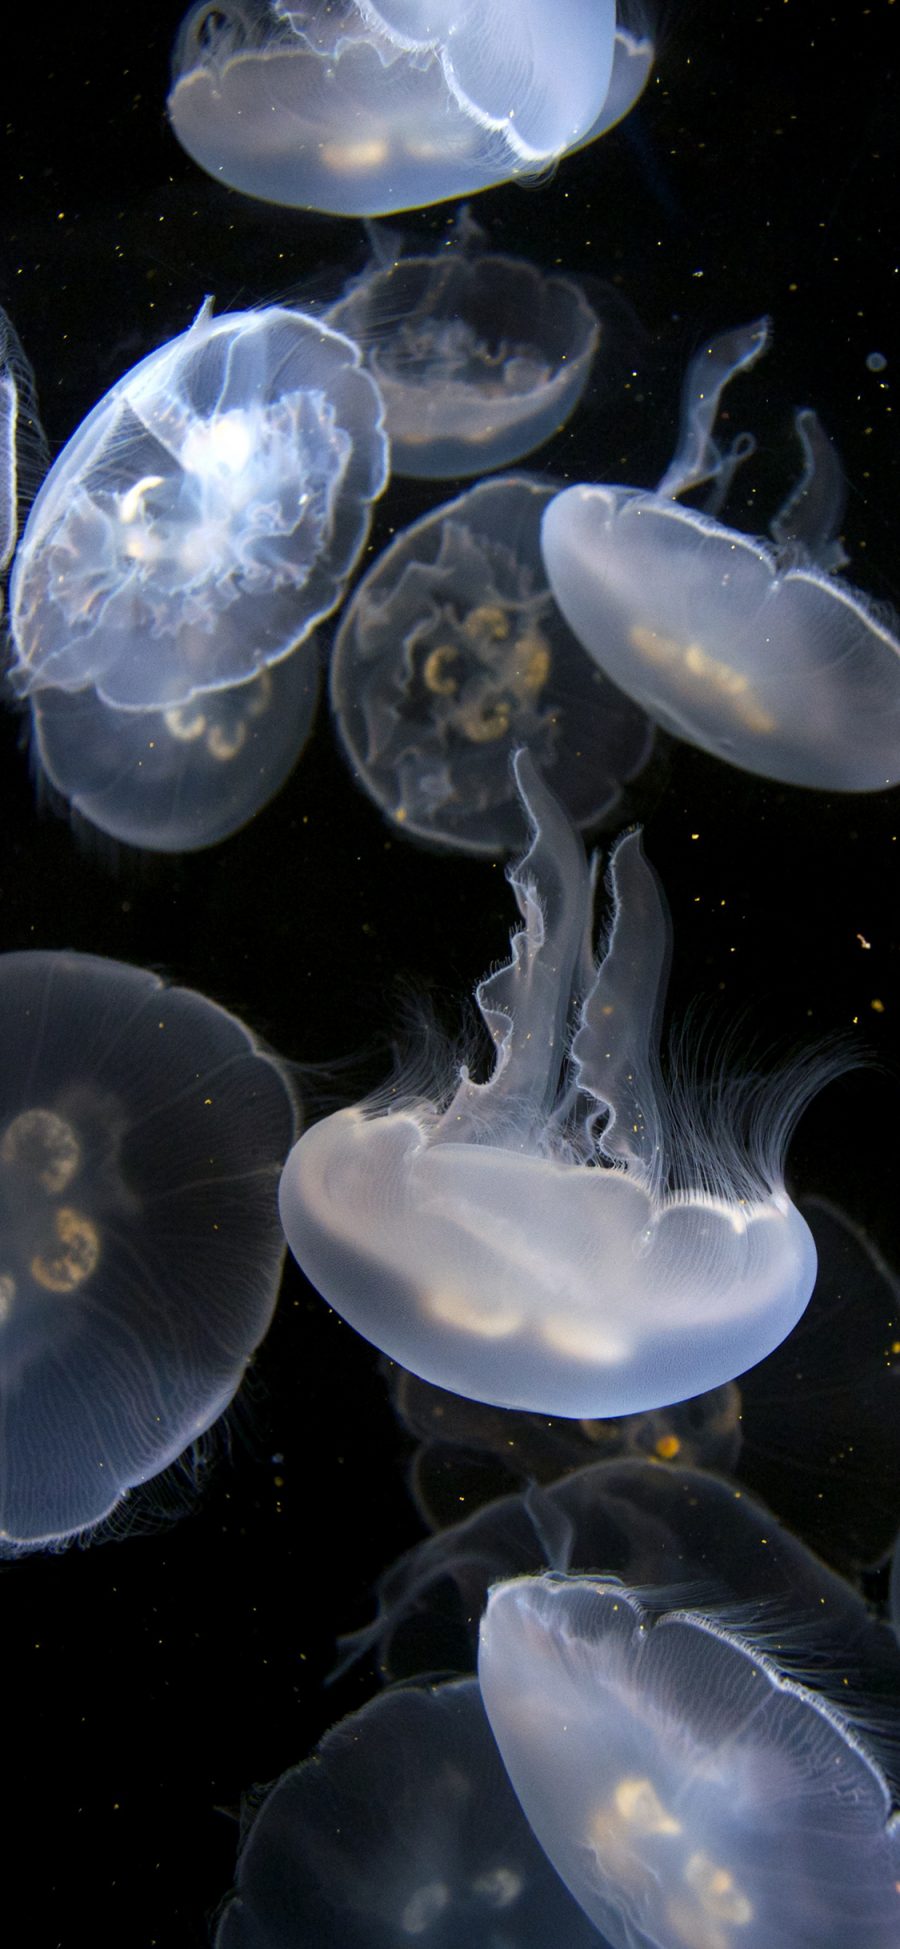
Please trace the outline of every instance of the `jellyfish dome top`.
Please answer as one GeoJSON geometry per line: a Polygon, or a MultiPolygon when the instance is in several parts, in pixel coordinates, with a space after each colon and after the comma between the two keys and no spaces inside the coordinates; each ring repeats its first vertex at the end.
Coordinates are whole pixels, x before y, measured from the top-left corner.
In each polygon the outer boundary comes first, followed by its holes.
{"type": "Polygon", "coordinates": [[[718,511],[737,466],[754,447],[747,435],[722,452],[711,433],[724,386],[766,348],[769,334],[766,320],[717,337],[696,356],[686,376],[679,448],[655,493],[601,484],[566,488],[549,506],[543,520],[542,546],[550,586],[571,627],[608,675],[666,730],[746,770],[799,786],[846,791],[876,791],[900,782],[900,635],[836,572],[846,561],[837,538],[844,502],[842,469],[815,413],[805,408],[794,416],[804,462],[801,478],[770,525],[771,542],[754,539],[722,524],[714,514],[680,506],[678,496],[707,480],[714,483],[711,506],[718,511]]]}
{"type": "Polygon", "coordinates": [[[571,416],[586,386],[600,338],[599,321],[577,285],[565,277],[548,275],[527,261],[484,251],[480,228],[464,215],[455,240],[433,255],[400,256],[361,275],[327,314],[328,322],[359,344],[384,399],[393,473],[421,478],[462,478],[506,466],[542,445],[571,416]]]}
{"type": "Polygon", "coordinates": [[[610,1949],[568,1893],[535,1839],[512,1790],[487,1722],[475,1679],[384,1693],[328,1731],[313,1756],[275,1781],[252,1818],[240,1847],[235,1888],[224,1909],[214,1940],[219,1949],[394,1949],[409,1942],[430,1949],[558,1949],[610,1949]]]}
{"type": "Polygon", "coordinates": [[[889,1783],[854,1726],[832,1703],[796,1682],[748,1639],[701,1614],[670,1610],[655,1619],[637,1594],[617,1582],[549,1575],[495,1585],[480,1629],[479,1676],[485,1708],[513,1786],[532,1829],[567,1886],[613,1949],[836,1949],[892,1949],[900,1936],[900,1816],[892,1815],[889,1783]]]}
{"type": "Polygon", "coordinates": [[[646,715],[607,680],[567,626],[547,586],[540,551],[540,518],[555,489],[524,474],[484,480],[401,532],[361,579],[342,614],[330,663],[331,702],[342,744],[355,776],[397,831],[457,850],[487,855],[521,847],[525,826],[509,758],[522,745],[579,828],[611,816],[626,782],[640,772],[652,749],[654,729],[646,715]]]}
{"type": "Polygon", "coordinates": [[[388,452],[380,397],[353,344],[317,320],[279,306],[215,317],[206,303],[188,331],[153,352],[120,380],[90,413],[57,460],[33,504],[15,559],[10,592],[14,658],[10,674],[14,690],[27,697],[48,688],[71,693],[91,688],[112,709],[169,711],[200,694],[239,685],[288,655],[337,602],[366,539],[371,501],[386,484],[388,452]]]}
{"type": "Polygon", "coordinates": [[[645,86],[653,60],[652,42],[617,25],[616,0],[433,0],[225,0],[213,6],[202,0],[185,17],[174,51],[169,113],[178,141],[203,169],[229,186],[274,203],[354,216],[410,210],[546,171],[568,151],[595,139],[627,113],[645,86]]]}
{"type": "Polygon", "coordinates": [[[134,1487],[159,1474],[210,1427],[231,1400],[274,1309],[284,1252],[276,1205],[277,1175],[295,1132],[294,1101],[281,1071],[242,1023],[212,1002],[131,966],[75,953],[17,952],[0,958],[0,1479],[0,1556],[61,1543],[104,1522],[134,1487]]]}
{"type": "Polygon", "coordinates": [[[478,987],[477,1000],[496,1052],[492,1076],[476,1083],[465,1066],[447,1089],[448,1059],[439,1064],[433,1100],[388,1088],[378,1101],[339,1111],[308,1130],[288,1158],[279,1192],[283,1224],[293,1253],[325,1300],[391,1357],[437,1386],[493,1403],[575,1418],[624,1414],[682,1399],[725,1382],[756,1362],[792,1330],[810,1298],[817,1268],[812,1235],[783,1187],[783,1152],[794,1119],[816,1088],[847,1063],[844,1055],[812,1057],[771,1084],[663,1085],[658,1058],[659,1019],[669,952],[668,916],[635,832],[614,849],[608,874],[613,914],[606,950],[596,967],[590,953],[592,879],[578,838],[524,751],[515,758],[517,782],[533,831],[532,845],[508,874],[525,924],[512,940],[512,960],[478,987]]]}

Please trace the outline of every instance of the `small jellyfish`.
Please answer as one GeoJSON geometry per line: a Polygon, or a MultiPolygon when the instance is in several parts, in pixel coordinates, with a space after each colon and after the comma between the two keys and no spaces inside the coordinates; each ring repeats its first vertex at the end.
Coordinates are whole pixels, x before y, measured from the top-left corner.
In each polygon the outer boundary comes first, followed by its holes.
{"type": "Polygon", "coordinates": [[[900,1937],[900,1816],[891,1813],[891,1787],[856,1726],[824,1695],[811,1692],[741,1632],[687,1608],[654,1615],[644,1598],[618,1582],[549,1575],[494,1586],[481,1627],[479,1675],[485,1708],[516,1793],[535,1834],[572,1894],[615,1949],[845,1949],[849,1943],[892,1949],[900,1937]]]}
{"type": "Polygon", "coordinates": [[[275,1195],[277,1175],[296,1128],[292,1097],[279,1067],[238,1020],[201,996],[122,963],[69,953],[21,952],[0,958],[0,1363],[0,1556],[60,1543],[105,1521],[134,1487],[158,1475],[212,1426],[236,1392],[253,1351],[266,1332],[277,1295],[283,1255],[275,1195]]]}
{"type": "Polygon", "coordinates": [[[387,480],[387,447],[380,396],[350,342],[315,319],[278,306],[216,317],[206,303],[188,331],[149,355],[104,395],[59,456],[33,505],[17,552],[11,584],[12,686],[25,697],[49,688],[74,693],[89,689],[115,710],[170,711],[211,690],[232,689],[288,655],[337,604],[367,537],[371,503],[387,480]]]}
{"type": "Polygon", "coordinates": [[[623,786],[649,759],[654,733],[647,717],[605,678],[569,631],[547,587],[540,556],[540,517],[555,490],[525,476],[510,476],[481,483],[401,532],[359,583],[341,618],[330,668],[331,700],[340,736],[354,775],[399,831],[473,854],[508,851],[521,844],[524,828],[509,759],[513,749],[524,745],[578,826],[594,826],[618,804],[623,786]]]}
{"type": "Polygon", "coordinates": [[[33,372],[8,315],[0,307],[0,580],[4,577],[12,559],[25,508],[49,464],[49,451],[39,418],[33,372]]]}
{"type": "Polygon", "coordinates": [[[219,181],[270,202],[356,216],[402,211],[469,194],[512,178],[532,179],[546,173],[566,152],[590,142],[628,113],[647,81],[653,58],[652,42],[617,25],[615,0],[476,0],[317,0],[201,0],[185,17],[174,51],[169,113],[177,139],[198,164],[219,181]]]}
{"type": "Polygon", "coordinates": [[[595,966],[589,953],[593,881],[578,838],[525,752],[517,753],[515,777],[534,833],[529,851],[508,873],[524,924],[513,938],[511,961],[479,984],[477,1002],[496,1051],[493,1074],[477,1083],[464,1065],[453,1088],[447,1056],[439,1063],[433,1100],[397,1083],[373,1102],[337,1112],[306,1131],[286,1163],[280,1193],[282,1219],[292,1252],[327,1302],[385,1353],[428,1381],[476,1399],[575,1418],[633,1413],[718,1387],[757,1361],[789,1334],[807,1305],[817,1272],[813,1237],[783,1186],[783,1155],[794,1120],[814,1092],[847,1065],[846,1050],[810,1057],[767,1083],[720,1076],[704,1086],[679,1072],[664,1086],[657,1052],[669,951],[668,914],[635,832],[615,846],[608,873],[613,914],[605,952],[595,966]]]}
{"type": "Polygon", "coordinates": [[[327,313],[327,321],[359,345],[384,400],[393,474],[433,479],[467,477],[511,464],[542,445],[571,416],[585,389],[601,334],[598,319],[577,285],[563,277],[544,274],[529,262],[480,249],[482,234],[470,218],[459,224],[459,241],[432,254],[401,257],[365,273],[327,313]]]}
{"type": "Polygon", "coordinates": [[[313,1757],[282,1775],[251,1815],[240,1846],[236,1888],[226,1904],[216,1934],[216,1949],[402,1949],[403,1943],[433,1949],[576,1949],[609,1949],[560,1882],[528,1827],[500,1761],[474,1678],[430,1688],[401,1690],[379,1696],[326,1733],[313,1757]]]}
{"type": "Polygon", "coordinates": [[[845,497],[840,465],[815,413],[804,408],[794,418],[804,460],[801,478],[769,526],[773,545],[746,536],[715,519],[736,468],[754,447],[746,435],[722,452],[711,434],[723,389],[734,374],[750,365],[768,344],[768,323],[764,320],[715,339],[698,354],[687,372],[678,451],[655,493],[604,485],[567,488],[547,507],[541,543],[550,586],[570,625],[604,671],[666,730],[746,770],[801,786],[844,791],[876,791],[900,782],[900,638],[858,591],[836,576],[846,560],[837,538],[845,497]],[[713,480],[712,513],[679,506],[681,493],[713,480]]]}
{"type": "Polygon", "coordinates": [[[32,754],[41,781],[68,803],[75,817],[119,842],[155,852],[195,851],[214,844],[242,828],[281,787],[300,755],[311,729],[319,693],[319,656],[315,638],[309,638],[287,657],[232,688],[211,690],[165,710],[124,710],[105,704],[93,688],[71,691],[43,688],[31,700],[32,754]]]}

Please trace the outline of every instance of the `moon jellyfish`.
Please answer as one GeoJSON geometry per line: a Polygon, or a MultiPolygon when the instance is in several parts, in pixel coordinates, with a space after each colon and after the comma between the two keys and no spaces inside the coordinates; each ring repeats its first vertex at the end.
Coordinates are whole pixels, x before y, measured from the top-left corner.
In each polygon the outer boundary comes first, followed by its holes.
{"type": "MultiPolygon", "coordinates": [[[[23,509],[49,464],[49,452],[38,414],[33,372],[10,320],[0,307],[0,579],[4,578],[13,556],[22,520],[23,509]]],[[[0,616],[2,612],[2,596],[0,592],[0,616]]]]}
{"type": "Polygon", "coordinates": [[[593,882],[577,836],[523,751],[515,759],[517,783],[534,832],[530,849],[508,872],[523,922],[508,963],[481,983],[476,998],[496,1053],[493,1074],[477,1083],[464,1065],[453,1088],[444,1057],[432,1099],[388,1087],[377,1100],[332,1114],[305,1133],[287,1161],[280,1190],[282,1221],[296,1260],[331,1306],[384,1352],[425,1379],[476,1399],[576,1418],[659,1406],[720,1385],[760,1359],[792,1330],[808,1302],[817,1271],[812,1235],[784,1188],[783,1155],[793,1120],[818,1087],[846,1065],[845,1053],[811,1057],[767,1084],[721,1077],[708,1089],[681,1077],[664,1086],[657,1051],[671,931],[661,893],[633,832],[612,853],[608,878],[612,915],[606,950],[594,966],[589,951],[593,882]]]}
{"type": "Polygon", "coordinates": [[[485,1708],[523,1811],[552,1862],[586,1913],[616,1949],[801,1949],[892,1948],[900,1930],[900,1816],[892,1815],[889,1783],[849,1717],[790,1677],[749,1639],[701,1614],[682,1609],[654,1616],[644,1600],[621,1584],[583,1578],[545,1576],[495,1586],[481,1628],[479,1674],[485,1708]]]}
{"type": "Polygon", "coordinates": [[[3,1031],[0,1099],[0,1555],[59,1543],[103,1522],[135,1486],[159,1474],[211,1426],[232,1398],[273,1311],[283,1259],[275,1195],[278,1170],[295,1131],[293,1103],[280,1069],[239,1021],[208,1000],[129,965],[71,953],[21,952],[0,957],[0,1015],[3,1031]]]}
{"type": "Polygon", "coordinates": [[[308,639],[290,655],[237,686],[203,692],[189,702],[158,711],[117,709],[103,702],[93,687],[72,692],[46,688],[31,698],[32,751],[42,779],[69,803],[74,814],[118,841],[157,852],[194,851],[216,843],[243,827],[280,788],[300,755],[312,726],[319,690],[319,657],[315,639],[308,639]]]}
{"type": "Polygon", "coordinates": [[[340,736],[353,773],[398,830],[463,851],[494,853],[521,845],[524,825],[509,761],[512,750],[523,744],[578,826],[594,825],[620,801],[623,782],[637,774],[649,757],[653,735],[649,720],[602,675],[565,625],[547,586],[540,555],[540,518],[554,490],[523,475],[482,482],[403,531],[361,580],[341,618],[330,669],[331,700],[340,736]]]}
{"type": "Polygon", "coordinates": [[[597,317],[576,284],[563,277],[547,275],[525,260],[478,250],[479,230],[470,221],[462,227],[461,245],[430,256],[409,256],[367,271],[327,313],[328,322],[359,344],[384,401],[393,473],[431,479],[476,475],[517,461],[543,444],[571,416],[586,386],[601,333],[597,317]]]}
{"type": "Polygon", "coordinates": [[[386,483],[387,449],[380,398],[353,345],[317,320],[277,306],[214,318],[206,303],[188,331],[145,358],[105,395],[60,454],[30,511],[12,576],[13,686],[23,696],[49,688],[75,693],[91,689],[114,710],[168,711],[201,694],[242,684],[289,654],[337,603],[367,537],[372,500],[386,483]]]}
{"type": "Polygon", "coordinates": [[[654,56],[651,42],[616,25],[616,0],[507,0],[339,0],[201,0],[185,17],[174,51],[169,113],[178,141],[203,169],[228,185],[271,202],[357,216],[413,209],[480,190],[510,179],[539,177],[569,151],[598,137],[628,112],[646,84],[654,56]]]}
{"type": "Polygon", "coordinates": [[[572,628],[607,674],[664,728],[741,768],[796,785],[846,791],[877,791],[900,781],[900,638],[864,597],[835,574],[846,560],[836,538],[845,499],[839,462],[815,414],[804,408],[794,419],[803,455],[802,477],[770,524],[772,546],[726,527],[710,513],[681,507],[678,496],[710,479],[716,511],[752,441],[744,437],[723,453],[711,433],[724,386],[766,348],[769,326],[763,321],[714,339],[693,361],[687,376],[678,449],[656,492],[586,484],[564,490],[546,509],[542,534],[544,558],[553,593],[572,628]]]}
{"type": "Polygon", "coordinates": [[[409,1689],[381,1695],[328,1732],[311,1758],[287,1773],[269,1789],[242,1836],[235,1891],[225,1908],[216,1935],[216,1949],[296,1949],[301,1942],[319,1949],[398,1949],[406,1943],[441,1949],[544,1949],[550,1941],[560,1949],[608,1949],[561,1883],[535,1840],[512,1791],[487,1724],[476,1681],[471,1679],[428,1689],[409,1689]]]}

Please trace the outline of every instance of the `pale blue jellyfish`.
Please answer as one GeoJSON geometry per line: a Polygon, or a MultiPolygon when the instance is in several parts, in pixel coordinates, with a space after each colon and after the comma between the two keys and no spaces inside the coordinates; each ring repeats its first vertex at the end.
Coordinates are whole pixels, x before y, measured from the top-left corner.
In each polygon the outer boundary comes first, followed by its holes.
{"type": "Polygon", "coordinates": [[[900,1824],[887,1779],[854,1724],[826,1696],[808,1690],[741,1632],[689,1608],[656,1615],[642,1595],[602,1578],[549,1576],[495,1585],[481,1627],[479,1674],[484,1704],[510,1778],[534,1832],[573,1895],[615,1949],[830,1949],[894,1949],[900,1935],[900,1824]]]}
{"type": "Polygon", "coordinates": [[[93,688],[71,691],[42,688],[31,699],[32,754],[41,783],[66,800],[77,819],[121,842],[154,852],[190,852],[214,844],[242,828],[279,789],[299,758],[312,726],[319,692],[319,653],[313,636],[286,657],[231,688],[211,690],[165,710],[126,710],[107,705],[93,688]]]}
{"type": "Polygon", "coordinates": [[[235,188],[275,203],[359,216],[406,210],[461,196],[509,179],[541,176],[568,151],[598,137],[628,112],[646,84],[654,55],[650,40],[617,24],[616,0],[424,0],[225,0],[213,6],[202,0],[186,16],[175,48],[169,114],[180,144],[209,174],[235,188]]]}
{"type": "Polygon", "coordinates": [[[720,1077],[703,1089],[682,1075],[665,1088],[657,1048],[671,932],[662,897],[634,832],[617,844],[608,869],[612,914],[606,949],[595,966],[589,950],[593,881],[575,832],[523,752],[515,773],[533,831],[532,845],[508,873],[524,924],[513,940],[511,961],[480,984],[476,998],[496,1052],[492,1076],[481,1084],[463,1066],[453,1087],[449,1055],[437,1062],[433,1098],[397,1083],[376,1101],[340,1111],[309,1129],[287,1160],[280,1191],[282,1219],[293,1254],[328,1303],[392,1358],[429,1381],[474,1398],[576,1418],[623,1414],[672,1402],[721,1384],[760,1359],[792,1330],[809,1300],[817,1271],[813,1237],[785,1190],[782,1166],[787,1137],[801,1106],[847,1059],[839,1053],[810,1058],[768,1085],[720,1077]]]}
{"type": "Polygon", "coordinates": [[[799,411],[795,423],[804,458],[801,479],[770,525],[771,542],[749,538],[706,513],[680,506],[678,496],[705,481],[714,481],[713,505],[719,509],[735,469],[754,444],[743,438],[723,453],[711,435],[722,391],[734,374],[751,363],[768,344],[767,320],[714,339],[693,361],[687,376],[678,449],[655,493],[606,485],[569,487],[548,506],[542,529],[544,560],[553,593],[572,628],[606,673],[664,728],[739,767],[797,785],[847,791],[876,791],[900,781],[900,635],[864,597],[834,573],[846,563],[837,537],[845,495],[839,462],[813,411],[799,411]]]}
{"type": "Polygon", "coordinates": [[[461,850],[491,854],[520,847],[525,829],[510,763],[511,751],[524,746],[577,825],[592,826],[616,807],[624,786],[649,759],[654,733],[647,717],[606,679],[570,632],[549,592],[540,556],[540,520],[554,489],[526,476],[509,476],[481,483],[402,531],[362,578],[341,617],[330,666],[331,701],[341,741],[355,776],[399,831],[461,850]]]}
{"type": "Polygon", "coordinates": [[[4,577],[12,559],[24,511],[49,464],[49,451],[38,415],[34,376],[14,328],[6,313],[0,307],[0,581],[4,577]]]}
{"type": "Polygon", "coordinates": [[[237,1019],[195,992],[166,986],[156,975],[116,962],[71,953],[23,952],[0,957],[0,1555],[60,1543],[105,1521],[134,1487],[159,1474],[211,1427],[230,1401],[274,1311],[283,1255],[276,1205],[277,1174],[295,1131],[294,1103],[280,1069],[237,1019]]]}
{"type": "Polygon", "coordinates": [[[599,321],[577,285],[564,277],[546,274],[525,260],[480,249],[481,231],[469,220],[460,227],[459,243],[430,255],[402,256],[365,272],[327,314],[328,322],[358,343],[384,400],[393,474],[435,479],[467,477],[511,464],[542,445],[570,417],[584,391],[600,339],[599,321]]]}
{"type": "Polygon", "coordinates": [[[503,1768],[473,1679],[425,1689],[409,1689],[381,1695],[329,1731],[312,1757],[275,1781],[251,1819],[241,1842],[235,1889],[225,1908],[215,1937],[216,1949],[368,1949],[462,1949],[609,1949],[560,1882],[530,1831],[503,1768]]]}
{"type": "Polygon", "coordinates": [[[74,693],[93,687],[101,701],[117,709],[169,710],[208,690],[231,688],[287,656],[338,602],[368,534],[371,503],[386,483],[387,447],[380,399],[354,345],[319,321],[278,306],[214,317],[207,303],[187,332],[159,348],[120,380],[90,413],[57,460],[34,503],[16,557],[11,585],[14,688],[27,697],[48,687],[74,693]]]}

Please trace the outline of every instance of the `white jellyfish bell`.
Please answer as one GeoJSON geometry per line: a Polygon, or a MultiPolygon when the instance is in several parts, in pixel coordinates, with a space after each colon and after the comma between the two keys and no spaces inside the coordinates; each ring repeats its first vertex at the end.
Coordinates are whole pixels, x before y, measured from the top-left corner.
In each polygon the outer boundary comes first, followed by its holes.
{"type": "Polygon", "coordinates": [[[794,418],[804,460],[800,480],[770,524],[771,542],[750,538],[714,517],[679,504],[678,496],[706,481],[714,481],[713,508],[721,506],[736,467],[754,447],[747,435],[722,452],[712,435],[722,390],[735,373],[751,364],[768,345],[768,322],[764,320],[716,338],[695,357],[686,376],[679,448],[655,492],[608,485],[576,485],[561,492],[547,508],[541,529],[544,560],[552,591],[570,626],[607,675],[668,731],[744,769],[791,784],[841,791],[876,791],[900,782],[900,635],[837,572],[847,562],[838,539],[845,489],[839,461],[814,412],[803,408],[794,418]]]}
{"type": "Polygon", "coordinates": [[[653,43],[619,24],[614,0],[461,0],[233,0],[202,1],[187,14],[175,46],[169,114],[179,142],[202,168],[222,182],[270,202],[356,216],[387,214],[469,194],[509,179],[541,176],[568,151],[593,140],[627,113],[647,82],[653,59],[653,43]]]}
{"type": "Polygon", "coordinates": [[[578,837],[523,751],[515,759],[517,782],[533,831],[531,847],[508,872],[524,924],[513,938],[511,961],[480,984],[476,998],[496,1051],[492,1076],[476,1083],[464,1066],[450,1092],[412,1101],[401,1090],[328,1117],[303,1135],[287,1162],[279,1192],[283,1224],[295,1258],[330,1304],[394,1360],[443,1388],[496,1404],[577,1418],[620,1415],[669,1403],[720,1385],[759,1360],[790,1332],[808,1303],[817,1271],[813,1236],[784,1189],[783,1154],[794,1119],[818,1087],[847,1063],[844,1051],[812,1056],[764,1086],[720,1077],[714,1089],[662,1081],[657,1048],[671,933],[662,897],[635,832],[618,842],[608,868],[613,914],[605,952],[595,966],[590,948],[593,883],[578,837]]]}

